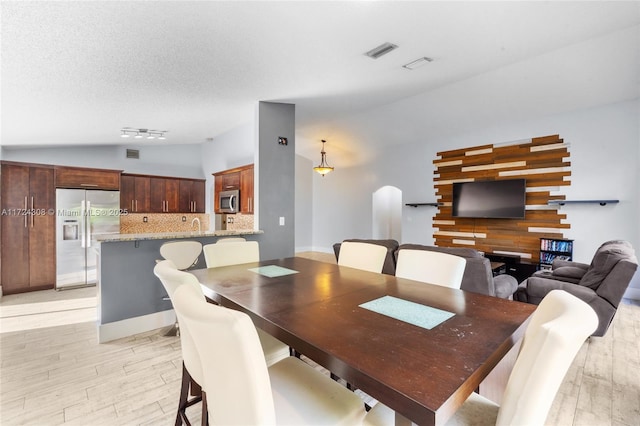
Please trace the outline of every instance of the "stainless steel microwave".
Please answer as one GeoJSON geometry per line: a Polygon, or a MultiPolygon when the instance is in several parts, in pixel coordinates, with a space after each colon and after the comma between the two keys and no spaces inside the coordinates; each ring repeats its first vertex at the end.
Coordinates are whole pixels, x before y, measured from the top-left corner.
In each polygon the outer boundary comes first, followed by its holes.
{"type": "Polygon", "coordinates": [[[219,201],[220,211],[226,213],[237,213],[239,210],[239,190],[229,190],[227,191],[221,191],[219,194],[219,201]]]}

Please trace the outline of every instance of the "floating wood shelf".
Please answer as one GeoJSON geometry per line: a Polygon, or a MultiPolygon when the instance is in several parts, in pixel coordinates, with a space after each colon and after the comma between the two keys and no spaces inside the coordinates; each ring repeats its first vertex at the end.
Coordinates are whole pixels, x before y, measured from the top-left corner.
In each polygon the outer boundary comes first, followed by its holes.
{"type": "Polygon", "coordinates": [[[407,203],[404,205],[409,206],[415,207],[417,208],[419,206],[431,206],[435,207],[440,206],[443,204],[441,203],[436,202],[432,202],[430,203],[407,203]]]}
{"type": "Polygon", "coordinates": [[[612,204],[619,203],[619,200],[549,200],[547,204],[550,205],[555,205],[576,204],[592,204],[597,203],[603,206],[607,204],[612,204]]]}

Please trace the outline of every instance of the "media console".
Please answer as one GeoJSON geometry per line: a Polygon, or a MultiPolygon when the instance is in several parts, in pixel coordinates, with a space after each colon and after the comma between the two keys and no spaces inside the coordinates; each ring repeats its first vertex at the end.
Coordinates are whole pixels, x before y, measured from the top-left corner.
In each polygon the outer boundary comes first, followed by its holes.
{"type": "Polygon", "coordinates": [[[538,270],[538,265],[539,264],[521,260],[520,256],[503,254],[485,253],[485,257],[489,259],[490,261],[504,263],[505,267],[499,269],[498,274],[503,273],[515,277],[519,283],[530,277],[535,272],[538,270]]]}

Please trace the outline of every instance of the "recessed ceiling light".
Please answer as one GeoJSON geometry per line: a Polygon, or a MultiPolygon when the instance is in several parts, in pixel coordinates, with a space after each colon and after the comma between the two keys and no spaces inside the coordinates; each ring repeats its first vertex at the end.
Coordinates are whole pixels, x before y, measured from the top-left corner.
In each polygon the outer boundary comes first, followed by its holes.
{"type": "Polygon", "coordinates": [[[373,59],[377,59],[382,56],[399,47],[397,45],[387,42],[367,52],[365,54],[373,59]]]}
{"type": "Polygon", "coordinates": [[[422,57],[404,65],[401,67],[411,70],[418,68],[421,66],[425,64],[433,61],[433,59],[428,57],[422,57]]]}

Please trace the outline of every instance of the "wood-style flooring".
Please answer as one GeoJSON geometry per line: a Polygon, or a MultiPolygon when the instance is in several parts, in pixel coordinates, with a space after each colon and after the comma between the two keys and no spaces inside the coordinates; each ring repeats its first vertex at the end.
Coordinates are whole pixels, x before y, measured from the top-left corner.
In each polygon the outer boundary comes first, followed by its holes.
{"type": "MultiPolygon", "coordinates": [[[[96,288],[90,287],[57,292],[53,290],[5,296],[0,301],[0,425],[172,425],[175,418],[181,375],[181,358],[179,337],[163,337],[163,330],[157,330],[99,345],[96,338],[96,288]]],[[[566,377],[547,420],[548,425],[640,425],[640,305],[626,300],[620,308],[606,337],[589,339],[580,351],[566,377]]],[[[200,406],[189,408],[189,416],[196,425],[200,422],[200,406]]],[[[334,262],[333,255],[304,253],[299,255],[334,262]]]]}

